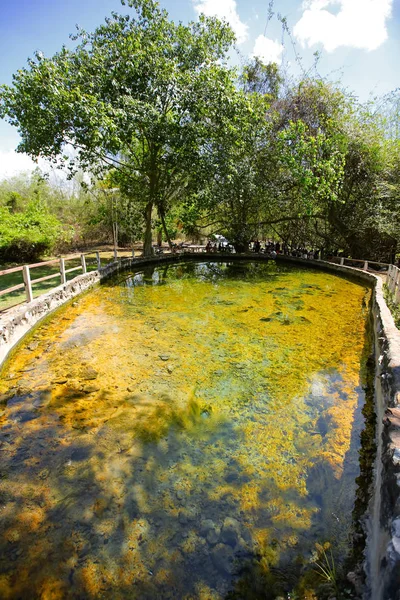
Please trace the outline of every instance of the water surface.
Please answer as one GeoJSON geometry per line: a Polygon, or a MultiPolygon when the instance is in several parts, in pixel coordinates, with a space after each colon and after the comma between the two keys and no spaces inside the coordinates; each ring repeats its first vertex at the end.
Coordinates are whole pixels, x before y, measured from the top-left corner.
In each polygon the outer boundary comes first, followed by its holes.
{"type": "Polygon", "coordinates": [[[368,291],[362,286],[330,274],[268,264],[235,262],[168,265],[127,274],[88,293],[57,312],[24,341],[5,368],[0,386],[3,401],[0,431],[2,457],[0,477],[0,598],[109,598],[159,599],[325,598],[335,591],[318,566],[330,566],[331,554],[338,570],[351,549],[352,518],[359,464],[360,433],[363,427],[362,407],[368,291]]]}

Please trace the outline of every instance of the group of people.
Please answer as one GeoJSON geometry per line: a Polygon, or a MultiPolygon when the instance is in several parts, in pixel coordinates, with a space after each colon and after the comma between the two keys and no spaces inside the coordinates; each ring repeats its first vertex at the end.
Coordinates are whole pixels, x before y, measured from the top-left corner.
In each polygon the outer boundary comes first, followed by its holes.
{"type": "MultiPolygon", "coordinates": [[[[289,247],[287,244],[277,241],[267,240],[264,243],[259,240],[254,240],[249,245],[249,251],[256,253],[262,253],[274,258],[279,254],[289,256],[306,259],[318,259],[320,256],[320,251],[316,249],[309,249],[304,246],[289,247]]],[[[230,243],[213,242],[209,239],[205,247],[206,252],[231,252],[235,250],[230,243]]]]}
{"type": "Polygon", "coordinates": [[[214,242],[214,243],[209,240],[208,241],[205,249],[207,253],[208,252],[232,252],[234,247],[230,244],[219,242],[220,243],[214,242]]]}
{"type": "Polygon", "coordinates": [[[280,254],[307,259],[319,259],[319,250],[313,249],[309,249],[299,246],[290,248],[287,244],[268,240],[263,243],[258,240],[251,243],[251,250],[256,253],[264,253],[274,257],[280,254]]]}

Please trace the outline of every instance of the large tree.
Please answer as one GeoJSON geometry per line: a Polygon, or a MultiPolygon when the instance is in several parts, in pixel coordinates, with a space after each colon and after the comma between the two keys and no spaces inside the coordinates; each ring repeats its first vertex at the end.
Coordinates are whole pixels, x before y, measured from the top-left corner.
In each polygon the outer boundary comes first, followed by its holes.
{"type": "Polygon", "coordinates": [[[22,140],[17,149],[35,158],[41,156],[68,164],[72,174],[78,167],[90,170],[98,179],[111,169],[113,180],[143,208],[146,223],[144,241],[146,255],[152,254],[152,211],[157,208],[163,221],[171,200],[183,190],[204,145],[204,123],[213,121],[226,104],[226,89],[231,94],[233,75],[222,62],[234,38],[231,28],[217,20],[201,17],[197,23],[175,24],[154,0],[130,0],[126,3],[134,10],[130,16],[115,13],[91,34],[79,29],[74,39],[79,43],[72,51],[64,47],[50,59],[39,53],[14,75],[12,86],[0,87],[0,114],[19,129],[22,140]],[[69,144],[75,150],[72,156],[64,151],[69,144]]]}

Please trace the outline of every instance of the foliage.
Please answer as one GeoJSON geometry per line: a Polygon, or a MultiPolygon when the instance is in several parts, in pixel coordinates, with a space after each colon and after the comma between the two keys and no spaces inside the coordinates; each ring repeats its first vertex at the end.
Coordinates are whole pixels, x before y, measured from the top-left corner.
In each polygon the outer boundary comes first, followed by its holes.
{"type": "Polygon", "coordinates": [[[269,126],[263,115],[268,102],[264,97],[247,97],[242,92],[231,96],[229,106],[220,116],[218,126],[214,125],[209,133],[209,142],[202,155],[201,185],[196,194],[190,196],[187,206],[187,214],[182,216],[187,228],[194,227],[193,218],[198,215],[197,227],[202,230],[212,227],[214,232],[222,233],[234,244],[237,251],[245,250],[249,241],[256,233],[267,199],[261,190],[269,177],[263,163],[263,154],[266,150],[264,140],[269,126]]]}
{"type": "Polygon", "coordinates": [[[187,26],[170,21],[166,12],[154,0],[129,0],[128,6],[134,9],[134,16],[114,14],[91,34],[79,29],[75,37],[79,43],[73,51],[64,48],[51,58],[44,58],[39,52],[29,63],[29,68],[20,70],[13,78],[13,86],[2,86],[0,111],[14,125],[18,126],[22,137],[18,150],[34,156],[46,156],[55,161],[62,155],[72,172],[80,165],[100,177],[112,168],[114,180],[125,194],[140,202],[146,218],[145,253],[151,253],[151,225],[152,209],[156,205],[162,219],[168,204],[183,188],[187,166],[196,160],[203,122],[209,113],[217,113],[225,99],[224,89],[233,85],[231,72],[220,63],[234,38],[229,27],[216,20],[203,17],[187,26]],[[62,153],[67,143],[75,149],[76,159],[71,159],[62,153]]]}
{"type": "Polygon", "coordinates": [[[400,330],[400,307],[399,303],[395,300],[393,292],[390,291],[386,284],[384,287],[384,297],[393,317],[396,327],[400,330]]]}
{"type": "Polygon", "coordinates": [[[275,99],[279,97],[280,88],[283,82],[283,78],[279,71],[279,66],[275,63],[264,64],[257,56],[253,60],[244,66],[240,79],[243,88],[246,93],[254,93],[266,95],[271,99],[275,99]]]}
{"type": "Polygon", "coordinates": [[[9,206],[0,206],[0,220],[2,224],[0,235],[0,259],[6,261],[11,261],[15,260],[28,262],[38,260],[43,253],[50,252],[61,236],[62,230],[61,223],[51,214],[43,203],[39,202],[30,202],[23,212],[12,212],[9,206]]]}
{"type": "MultiPolygon", "coordinates": [[[[398,214],[400,183],[399,99],[395,92],[374,104],[361,107],[348,91],[304,72],[301,80],[291,82],[275,64],[264,65],[258,57],[245,64],[240,74],[227,66],[226,57],[235,37],[227,24],[202,16],[197,23],[174,23],[155,0],[128,0],[128,15],[114,13],[92,33],[77,29],[75,49],[63,48],[50,59],[39,53],[14,75],[12,86],[0,86],[0,115],[19,128],[23,140],[18,149],[34,157],[45,156],[58,165],[68,165],[71,178],[80,168],[91,174],[92,184],[68,197],[61,189],[53,193],[46,182],[40,183],[40,192],[51,212],[65,223],[76,227],[76,242],[112,241],[117,223],[119,240],[126,244],[143,235],[145,254],[151,254],[153,231],[171,243],[178,229],[196,238],[213,233],[223,233],[241,251],[256,237],[279,236],[287,242],[343,251],[350,256],[391,261],[400,232],[398,214]]],[[[0,183],[0,204],[13,211],[24,210],[32,194],[18,184],[8,189],[0,183]]]]}

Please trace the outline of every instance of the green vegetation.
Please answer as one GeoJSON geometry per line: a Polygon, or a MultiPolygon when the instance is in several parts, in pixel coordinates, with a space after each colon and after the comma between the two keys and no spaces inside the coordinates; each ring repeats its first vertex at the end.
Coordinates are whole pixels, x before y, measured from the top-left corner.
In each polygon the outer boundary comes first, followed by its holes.
{"type": "Polygon", "coordinates": [[[394,294],[389,289],[385,284],[384,289],[384,297],[387,304],[392,314],[396,327],[400,329],[400,306],[395,300],[394,294]]]}
{"type": "Polygon", "coordinates": [[[30,202],[25,211],[13,213],[9,207],[0,207],[0,218],[2,225],[0,236],[0,260],[10,261],[15,260],[20,260],[28,262],[38,260],[43,253],[51,251],[60,235],[61,225],[59,221],[53,215],[49,214],[47,207],[39,202],[37,203],[30,202]]]}
{"type": "MultiPolygon", "coordinates": [[[[251,239],[276,236],[290,245],[309,244],[320,249],[339,250],[354,258],[393,261],[399,236],[398,202],[400,185],[399,101],[397,92],[364,107],[338,85],[320,79],[312,69],[299,80],[290,79],[274,64],[264,65],[256,58],[240,70],[229,67],[228,60],[235,36],[227,24],[205,16],[190,24],[174,23],[155,0],[127,0],[127,15],[114,13],[92,33],[77,30],[75,49],[63,48],[51,58],[38,53],[14,75],[12,86],[0,86],[0,115],[19,128],[21,140],[18,150],[35,158],[44,157],[67,168],[71,178],[85,185],[68,193],[42,182],[49,227],[51,214],[64,223],[61,230],[54,220],[43,241],[34,231],[31,235],[37,252],[47,252],[56,243],[97,243],[118,237],[126,245],[142,237],[146,256],[152,253],[152,240],[164,238],[170,245],[177,232],[199,239],[215,233],[224,234],[239,251],[246,249],[251,239]]],[[[9,194],[6,199],[0,184],[0,206],[14,202],[9,194]]],[[[7,182],[9,193],[20,192],[7,182]]]]}

